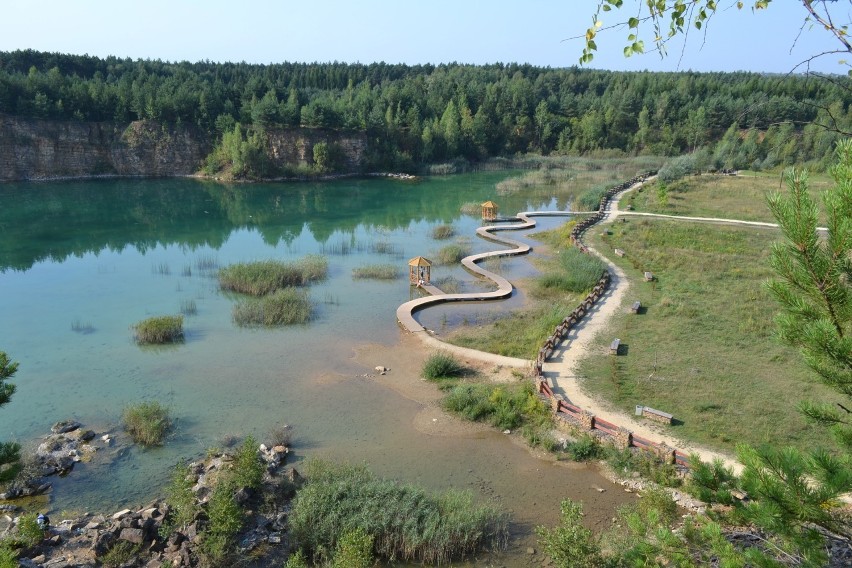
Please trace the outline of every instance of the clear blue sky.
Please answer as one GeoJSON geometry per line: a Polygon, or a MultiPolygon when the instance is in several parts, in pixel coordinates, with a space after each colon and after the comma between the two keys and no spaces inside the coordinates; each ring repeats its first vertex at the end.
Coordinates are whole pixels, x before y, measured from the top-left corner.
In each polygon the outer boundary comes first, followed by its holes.
{"type": "MultiPolygon", "coordinates": [[[[403,0],[237,0],[228,2],[219,0],[22,0],[5,2],[0,20],[0,51],[30,48],[43,51],[177,61],[244,61],[254,63],[337,61],[349,62],[464,63],[518,62],[551,67],[567,67],[577,63],[583,41],[567,39],[584,33],[590,23],[596,0],[525,1],[403,0]]],[[[600,52],[590,67],[617,70],[667,70],[788,72],[807,57],[836,46],[823,29],[806,29],[794,47],[805,13],[797,0],[775,0],[769,9],[756,14],[725,8],[734,2],[721,0],[702,47],[702,35],[693,29],[682,57],[680,44],[670,45],[668,57],[662,61],[655,52],[626,59],[622,54],[627,30],[617,30],[599,36],[600,52]]],[[[845,73],[839,55],[827,55],[810,66],[815,71],[845,73]]],[[[625,8],[605,14],[604,24],[616,23],[634,14],[641,0],[625,0],[625,8]]],[[[651,32],[644,32],[649,46],[651,32]]]]}

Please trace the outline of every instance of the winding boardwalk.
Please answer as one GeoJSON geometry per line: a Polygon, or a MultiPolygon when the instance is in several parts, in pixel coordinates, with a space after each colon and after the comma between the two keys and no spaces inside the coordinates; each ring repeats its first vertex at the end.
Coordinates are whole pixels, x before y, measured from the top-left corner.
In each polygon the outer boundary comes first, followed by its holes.
{"type": "MultiPolygon", "coordinates": [[[[741,465],[730,456],[684,442],[668,434],[659,427],[640,420],[586,394],[580,386],[577,375],[578,362],[585,356],[598,333],[605,329],[613,315],[622,308],[629,283],[624,271],[597,251],[586,246],[589,252],[596,255],[607,264],[611,277],[610,286],[602,298],[588,311],[586,315],[562,340],[543,366],[543,374],[553,385],[554,393],[562,395],[567,401],[603,419],[618,425],[644,438],[658,441],[687,453],[696,453],[705,461],[720,460],[737,472],[741,471],[741,465]]],[[[461,301],[494,300],[508,297],[514,288],[507,279],[478,265],[479,261],[490,258],[528,254],[532,247],[516,240],[495,233],[500,231],[529,229],[536,226],[531,216],[571,216],[580,212],[551,211],[518,213],[521,223],[480,227],[476,233],[483,238],[513,247],[465,257],[461,263],[472,273],[494,281],[498,289],[490,292],[458,294],[437,294],[406,302],[397,308],[397,320],[408,331],[414,333],[427,345],[474,359],[505,366],[525,368],[532,368],[532,360],[506,357],[452,345],[441,341],[415,319],[414,312],[442,302],[461,301]]],[[[621,211],[618,203],[623,196],[655,178],[650,178],[617,193],[607,204],[599,224],[610,224],[621,215],[643,216],[691,221],[776,228],[776,224],[716,218],[684,217],[621,211]]]]}

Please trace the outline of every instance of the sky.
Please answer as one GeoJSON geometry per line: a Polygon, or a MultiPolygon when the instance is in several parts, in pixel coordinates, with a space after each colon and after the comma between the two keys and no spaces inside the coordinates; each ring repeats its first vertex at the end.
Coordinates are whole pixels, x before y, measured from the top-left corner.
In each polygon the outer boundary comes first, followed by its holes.
{"type": "MultiPolygon", "coordinates": [[[[243,61],[251,63],[303,62],[472,63],[518,62],[553,68],[576,66],[584,44],[581,37],[590,24],[598,0],[525,1],[443,0],[238,0],[8,0],[0,18],[0,52],[20,49],[170,61],[243,61]]],[[[589,67],[608,70],[806,72],[800,62],[839,45],[823,29],[807,28],[800,34],[805,11],[797,0],[775,0],[768,9],[758,13],[732,8],[733,0],[718,0],[719,8],[703,34],[692,29],[684,47],[682,40],[671,44],[664,60],[656,52],[625,58],[622,53],[628,32],[622,28],[600,34],[597,40],[599,50],[589,67]]],[[[841,54],[823,56],[810,64],[811,71],[845,74],[848,69],[841,61],[841,54]]],[[[625,0],[623,8],[603,15],[604,27],[621,22],[634,15],[644,0],[625,0]]],[[[651,29],[645,29],[646,48],[651,46],[651,29]]]]}

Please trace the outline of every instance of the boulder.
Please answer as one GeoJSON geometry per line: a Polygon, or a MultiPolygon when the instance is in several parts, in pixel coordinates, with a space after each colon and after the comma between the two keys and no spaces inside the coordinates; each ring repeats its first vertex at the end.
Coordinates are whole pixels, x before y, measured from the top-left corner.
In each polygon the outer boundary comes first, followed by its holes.
{"type": "Polygon", "coordinates": [[[60,434],[73,431],[80,428],[81,424],[74,420],[65,420],[56,423],[52,426],[51,431],[56,434],[60,434]]]}
{"type": "Polygon", "coordinates": [[[119,539],[135,544],[142,544],[144,541],[144,533],[142,529],[138,528],[123,528],[119,535],[119,539]]]}

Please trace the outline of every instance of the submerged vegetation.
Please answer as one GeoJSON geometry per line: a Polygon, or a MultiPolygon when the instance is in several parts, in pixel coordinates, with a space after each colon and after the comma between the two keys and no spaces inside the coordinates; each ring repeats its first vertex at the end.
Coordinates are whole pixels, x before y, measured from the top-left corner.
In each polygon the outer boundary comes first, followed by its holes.
{"type": "Polygon", "coordinates": [[[501,549],[506,546],[508,538],[507,516],[491,505],[476,505],[470,492],[449,491],[438,495],[432,495],[419,488],[376,477],[362,466],[340,465],[318,460],[310,460],[307,469],[308,484],[297,493],[289,520],[294,540],[306,556],[321,561],[330,557],[348,531],[359,531],[363,538],[372,538],[372,550],[375,555],[390,562],[413,562],[431,564],[446,564],[451,560],[468,556],[485,547],[501,549]]]}
{"type": "Polygon", "coordinates": [[[150,344],[161,344],[172,343],[182,341],[184,337],[183,326],[183,315],[175,316],[159,316],[146,319],[138,323],[133,326],[136,342],[143,345],[150,344]]]}

